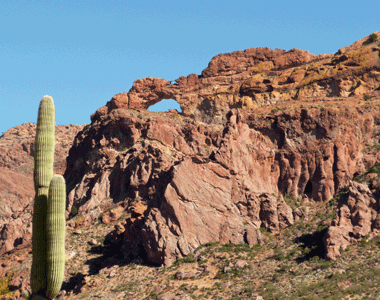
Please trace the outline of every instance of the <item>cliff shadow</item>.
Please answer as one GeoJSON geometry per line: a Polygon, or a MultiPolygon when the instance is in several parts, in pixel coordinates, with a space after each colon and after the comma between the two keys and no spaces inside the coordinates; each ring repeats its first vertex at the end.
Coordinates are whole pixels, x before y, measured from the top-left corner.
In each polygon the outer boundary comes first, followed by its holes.
{"type": "Polygon", "coordinates": [[[104,245],[100,245],[92,247],[88,252],[91,254],[99,254],[101,255],[94,258],[89,259],[84,263],[89,266],[89,275],[93,275],[97,274],[103,270],[106,274],[108,270],[115,266],[120,267],[132,264],[138,265],[142,265],[152,267],[158,267],[158,265],[150,263],[147,257],[146,251],[141,244],[132,242],[126,243],[127,242],[121,243],[109,242],[105,241],[104,245]]]}
{"type": "Polygon", "coordinates": [[[320,259],[324,259],[326,254],[323,239],[327,231],[327,227],[325,229],[311,233],[302,235],[294,239],[293,242],[297,243],[303,250],[302,254],[296,258],[296,263],[301,263],[305,261],[309,261],[312,257],[317,257],[320,259]]]}

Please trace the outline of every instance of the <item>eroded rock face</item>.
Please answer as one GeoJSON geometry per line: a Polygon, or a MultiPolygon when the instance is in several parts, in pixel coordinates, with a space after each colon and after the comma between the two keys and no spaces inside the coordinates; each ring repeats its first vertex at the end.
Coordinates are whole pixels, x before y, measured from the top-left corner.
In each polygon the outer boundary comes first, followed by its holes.
{"type": "Polygon", "coordinates": [[[268,194],[254,193],[245,188],[241,188],[227,170],[218,164],[211,162],[205,164],[186,159],[179,164],[173,167],[170,181],[165,190],[159,207],[154,207],[149,210],[141,227],[132,223],[126,229],[129,233],[133,231],[136,237],[140,231],[142,235],[142,243],[150,260],[155,263],[169,265],[177,259],[193,252],[199,245],[215,241],[222,243],[231,243],[235,244],[248,243],[251,247],[263,239],[259,230],[261,226],[275,233],[293,223],[292,210],[286,203],[279,204],[276,197],[268,194]],[[280,214],[290,212],[288,223],[281,221],[280,214]],[[263,209],[264,203],[270,203],[263,209]]]}
{"type": "Polygon", "coordinates": [[[322,110],[315,105],[282,112],[256,115],[244,110],[231,110],[226,115],[227,121],[225,125],[207,124],[195,121],[178,114],[119,109],[112,110],[108,115],[86,127],[76,138],[67,160],[68,169],[64,176],[69,184],[67,212],[73,204],[83,213],[95,209],[106,199],[112,198],[114,202],[123,201],[127,209],[140,202],[147,208],[121,224],[108,238],[126,249],[142,247],[151,262],[168,265],[177,259],[193,251],[201,244],[212,241],[253,244],[264,241],[259,229],[263,227],[272,232],[277,232],[303,217],[304,213],[292,210],[284,201],[280,194],[296,197],[307,197],[311,201],[327,201],[349,182],[354,174],[364,172],[366,163],[373,162],[378,158],[363,150],[378,137],[380,120],[374,117],[378,108],[372,106],[348,107],[342,110],[335,107],[326,107],[322,110]]]}
{"type": "Polygon", "coordinates": [[[339,200],[337,211],[333,220],[324,238],[324,242],[326,250],[326,259],[333,260],[340,256],[340,249],[346,249],[348,245],[361,240],[361,239],[367,235],[371,238],[380,234],[380,216],[378,213],[380,206],[379,200],[375,197],[366,184],[350,181],[348,192],[339,200]]]}
{"type": "Polygon", "coordinates": [[[280,174],[277,183],[278,188],[281,193],[296,198],[305,194],[315,201],[326,201],[330,199],[341,189],[346,186],[355,173],[363,173],[366,169],[366,164],[373,165],[379,157],[366,152],[366,148],[378,139],[379,119],[375,117],[377,109],[363,106],[359,109],[352,107],[341,109],[334,107],[321,108],[315,105],[308,108],[298,107],[271,115],[258,115],[252,114],[248,116],[246,122],[253,128],[270,138],[275,145],[275,159],[278,164],[280,174]]]}
{"type": "Polygon", "coordinates": [[[292,210],[283,200],[281,196],[279,200],[274,195],[253,193],[246,189],[242,189],[237,186],[234,179],[224,168],[217,164],[210,162],[203,164],[187,158],[173,168],[163,194],[157,202],[144,205],[139,202],[130,202],[129,209],[132,217],[116,226],[115,230],[106,239],[117,244],[129,251],[138,245],[143,247],[150,262],[169,266],[177,259],[192,253],[199,245],[214,241],[237,244],[248,243],[251,247],[258,243],[264,243],[264,238],[259,227],[264,227],[271,232],[276,233],[294,223],[292,210]]]}
{"type": "Polygon", "coordinates": [[[233,175],[240,178],[242,184],[256,192],[277,192],[277,186],[278,168],[275,167],[274,154],[271,150],[272,142],[261,134],[251,129],[245,124],[236,121],[236,112],[231,117],[231,121],[225,128],[220,126],[203,124],[199,124],[189,119],[181,117],[177,121],[156,116],[152,113],[118,109],[112,112],[106,120],[95,123],[93,128],[87,127],[77,138],[73,147],[70,151],[71,156],[68,160],[67,182],[77,184],[68,186],[69,196],[69,206],[75,203],[83,210],[96,206],[103,198],[111,197],[115,200],[120,201],[127,197],[142,197],[153,198],[158,187],[158,181],[163,179],[173,166],[179,164],[186,156],[203,164],[209,161],[215,161],[233,175]],[[255,152],[256,144],[267,150],[258,158],[255,152]],[[255,176],[253,170],[271,178],[261,179],[255,176]]]}

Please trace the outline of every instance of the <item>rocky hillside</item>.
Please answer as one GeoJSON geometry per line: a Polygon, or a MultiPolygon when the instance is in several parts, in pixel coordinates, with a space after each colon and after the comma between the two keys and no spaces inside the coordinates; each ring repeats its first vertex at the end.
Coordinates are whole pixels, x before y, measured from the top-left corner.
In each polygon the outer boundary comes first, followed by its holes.
{"type": "MultiPolygon", "coordinates": [[[[174,81],[148,78],[136,80],[128,93],[118,94],[91,116],[91,125],[57,128],[56,173],[64,174],[67,184],[67,268],[61,298],[76,299],[216,299],[276,298],[278,285],[283,299],[311,299],[315,296],[332,299],[352,293],[360,297],[377,295],[377,287],[357,291],[357,278],[350,255],[362,251],[354,245],[360,244],[365,250],[359,262],[370,265],[377,249],[380,226],[379,180],[380,118],[380,48],[377,39],[379,31],[349,46],[342,48],[334,54],[312,55],[307,51],[258,48],[217,55],[200,75],[192,74],[174,81]],[[181,106],[182,113],[173,110],[163,113],[146,111],[151,105],[168,98],[174,98],[181,106]],[[314,283],[331,277],[331,290],[326,291],[314,283]]],[[[10,189],[19,185],[17,181],[24,180],[25,185],[13,191],[15,204],[3,202],[5,213],[0,238],[3,243],[0,270],[3,285],[10,290],[9,297],[18,298],[28,289],[31,259],[30,248],[21,248],[30,240],[31,194],[25,194],[32,189],[33,145],[22,139],[16,143],[12,128],[1,137],[0,142],[5,144],[5,138],[10,136],[13,143],[3,147],[0,160],[4,186],[10,189]]],[[[380,270],[369,270],[360,282],[379,276],[380,270]]],[[[28,124],[15,132],[32,132],[34,124],[28,124]]]]}

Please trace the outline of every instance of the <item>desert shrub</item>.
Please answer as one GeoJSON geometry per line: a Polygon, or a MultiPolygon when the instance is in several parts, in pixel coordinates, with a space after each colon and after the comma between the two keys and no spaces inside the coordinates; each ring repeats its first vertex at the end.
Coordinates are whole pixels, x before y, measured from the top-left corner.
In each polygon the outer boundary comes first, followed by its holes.
{"type": "Polygon", "coordinates": [[[284,198],[284,201],[293,209],[295,209],[301,206],[302,198],[302,196],[297,197],[299,198],[294,198],[290,197],[286,194],[284,198]]]}
{"type": "Polygon", "coordinates": [[[9,274],[8,276],[1,279],[0,280],[0,295],[4,295],[10,292],[9,287],[10,281],[11,279],[9,274]]]}
{"type": "Polygon", "coordinates": [[[276,272],[282,274],[288,272],[291,268],[291,266],[285,264],[281,266],[281,268],[276,270],[276,272]]]}
{"type": "Polygon", "coordinates": [[[78,214],[78,210],[77,207],[73,206],[72,206],[71,210],[71,214],[72,216],[76,216],[78,214]]]}
{"type": "Polygon", "coordinates": [[[372,33],[369,37],[371,41],[372,42],[376,42],[378,40],[378,36],[374,33],[372,33]]]}
{"type": "Polygon", "coordinates": [[[285,255],[281,247],[278,247],[274,248],[274,259],[280,261],[284,260],[285,259],[285,255]]]}
{"type": "Polygon", "coordinates": [[[177,260],[175,263],[175,265],[178,265],[182,263],[192,263],[197,261],[197,259],[194,255],[193,253],[189,253],[187,256],[177,260]]]}

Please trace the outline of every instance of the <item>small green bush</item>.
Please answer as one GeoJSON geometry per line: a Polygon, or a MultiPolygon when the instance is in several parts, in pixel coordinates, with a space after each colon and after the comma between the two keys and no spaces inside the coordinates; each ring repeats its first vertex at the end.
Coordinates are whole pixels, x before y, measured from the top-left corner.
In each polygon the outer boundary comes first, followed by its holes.
{"type": "Polygon", "coordinates": [[[71,210],[71,214],[72,216],[76,216],[78,214],[78,210],[77,207],[73,206],[72,206],[71,210]]]}
{"type": "Polygon", "coordinates": [[[197,261],[197,259],[194,255],[193,253],[189,253],[187,256],[177,260],[175,263],[175,265],[177,265],[183,263],[193,263],[197,261]]]}
{"type": "Polygon", "coordinates": [[[372,42],[376,42],[378,40],[378,36],[374,33],[372,33],[369,37],[372,42]]]}
{"type": "Polygon", "coordinates": [[[285,259],[285,255],[281,247],[278,247],[274,248],[274,259],[278,261],[281,261],[285,259]]]}

